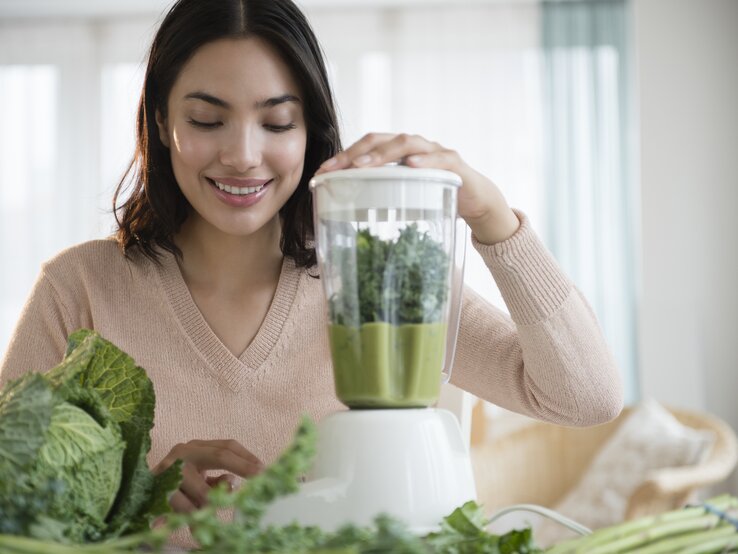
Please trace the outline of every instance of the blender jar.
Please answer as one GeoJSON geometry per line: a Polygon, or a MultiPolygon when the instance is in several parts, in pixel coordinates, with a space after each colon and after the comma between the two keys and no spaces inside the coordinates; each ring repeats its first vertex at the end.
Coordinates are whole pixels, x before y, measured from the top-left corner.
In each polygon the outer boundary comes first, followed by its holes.
{"type": "Polygon", "coordinates": [[[458,327],[465,247],[465,224],[457,222],[456,199],[461,180],[457,175],[443,170],[410,168],[402,165],[334,171],[317,176],[309,183],[313,194],[317,255],[325,294],[336,395],[349,408],[404,408],[429,406],[437,402],[441,383],[449,378],[458,327]]]}

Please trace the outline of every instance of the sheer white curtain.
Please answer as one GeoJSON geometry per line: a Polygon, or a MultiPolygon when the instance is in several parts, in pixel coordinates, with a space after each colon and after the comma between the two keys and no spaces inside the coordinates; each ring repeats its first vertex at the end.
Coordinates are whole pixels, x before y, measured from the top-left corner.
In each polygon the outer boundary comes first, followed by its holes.
{"type": "Polygon", "coordinates": [[[563,267],[584,292],[595,310],[623,374],[627,402],[638,400],[636,325],[637,248],[639,239],[637,195],[632,163],[630,52],[628,46],[628,21],[625,0],[580,0],[565,2],[543,2],[544,91],[545,165],[546,206],[550,214],[546,231],[548,245],[563,267]]]}
{"type": "Polygon", "coordinates": [[[59,21],[25,19],[0,21],[0,133],[0,282],[0,354],[5,349],[22,307],[43,262],[64,248],[82,241],[107,236],[112,228],[111,199],[115,185],[132,152],[135,104],[145,46],[152,29],[153,17],[112,22],[79,20],[59,21]]]}

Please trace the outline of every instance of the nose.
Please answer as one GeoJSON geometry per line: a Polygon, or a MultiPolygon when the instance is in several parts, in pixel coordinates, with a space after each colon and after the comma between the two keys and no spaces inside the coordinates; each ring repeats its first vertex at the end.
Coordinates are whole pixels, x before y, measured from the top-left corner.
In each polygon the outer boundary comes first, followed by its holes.
{"type": "Polygon", "coordinates": [[[262,162],[262,145],[260,141],[259,133],[254,130],[252,126],[244,126],[233,130],[233,132],[227,136],[226,140],[221,149],[220,156],[220,160],[222,164],[233,168],[237,171],[242,173],[252,168],[260,166],[262,162]]]}

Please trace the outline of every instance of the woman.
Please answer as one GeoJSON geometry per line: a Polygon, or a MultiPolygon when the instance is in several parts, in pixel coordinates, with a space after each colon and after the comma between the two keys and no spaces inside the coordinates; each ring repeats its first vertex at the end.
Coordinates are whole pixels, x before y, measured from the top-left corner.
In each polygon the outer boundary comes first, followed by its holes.
{"type": "Polygon", "coordinates": [[[3,383],[29,370],[46,370],[62,359],[67,335],[79,327],[93,328],[131,355],[151,375],[157,398],[150,462],[158,472],[180,458],[185,461],[183,483],[171,502],[175,510],[186,511],[203,505],[214,480],[252,476],[277,456],[289,441],[300,414],[308,412],[315,420],[341,407],[334,394],[321,291],[311,242],[313,227],[308,181],[316,172],[379,165],[398,159],[408,166],[451,170],[462,177],[458,210],[473,232],[473,241],[505,298],[512,319],[466,290],[452,383],[508,409],[568,426],[606,422],[620,412],[622,397],[619,375],[589,306],[545,250],[522,213],[511,210],[496,185],[469,167],[458,154],[416,135],[369,134],[342,152],[333,101],[318,43],[302,13],[288,0],[180,0],[170,10],[153,41],[138,113],[137,150],[128,175],[134,187],[127,198],[121,182],[114,202],[119,225],[115,237],[74,246],[45,264],[16,329],[1,370],[3,383]],[[211,469],[223,474],[215,479],[205,473],[211,469]]]}

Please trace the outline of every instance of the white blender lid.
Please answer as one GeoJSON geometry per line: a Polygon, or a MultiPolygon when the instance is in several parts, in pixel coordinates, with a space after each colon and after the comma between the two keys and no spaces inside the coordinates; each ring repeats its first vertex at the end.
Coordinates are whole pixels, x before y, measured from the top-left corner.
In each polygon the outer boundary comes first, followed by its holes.
{"type": "Polygon", "coordinates": [[[451,188],[461,187],[462,181],[459,176],[449,171],[437,169],[419,169],[398,165],[390,165],[370,168],[354,168],[330,172],[316,176],[310,182],[310,189],[320,196],[315,208],[318,216],[337,221],[369,221],[373,218],[379,220],[387,220],[386,210],[403,209],[403,218],[412,219],[423,219],[433,212],[443,211],[445,194],[451,188]]]}
{"type": "Polygon", "coordinates": [[[329,172],[313,177],[310,182],[310,189],[314,188],[332,180],[349,180],[358,179],[369,181],[400,180],[405,181],[440,182],[444,184],[460,187],[462,183],[461,177],[450,171],[439,169],[416,168],[395,164],[389,164],[384,166],[361,168],[351,168],[329,172]]]}

